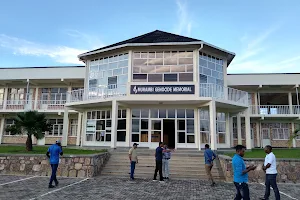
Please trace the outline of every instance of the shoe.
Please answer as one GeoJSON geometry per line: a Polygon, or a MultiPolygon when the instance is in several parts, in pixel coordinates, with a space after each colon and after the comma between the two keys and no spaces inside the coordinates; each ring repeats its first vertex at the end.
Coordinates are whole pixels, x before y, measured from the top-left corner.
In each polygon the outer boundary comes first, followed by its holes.
{"type": "Polygon", "coordinates": [[[132,181],[136,180],[134,178],[130,178],[131,182],[132,181]]]}
{"type": "Polygon", "coordinates": [[[164,184],[166,182],[164,181],[160,181],[158,182],[164,184]]]}
{"type": "Polygon", "coordinates": [[[210,185],[213,187],[217,184],[214,182],[210,185]]]}
{"type": "Polygon", "coordinates": [[[157,179],[153,179],[154,182],[157,182],[157,179]]]}
{"type": "Polygon", "coordinates": [[[48,188],[54,188],[56,186],[50,185],[49,184],[48,188]]]}

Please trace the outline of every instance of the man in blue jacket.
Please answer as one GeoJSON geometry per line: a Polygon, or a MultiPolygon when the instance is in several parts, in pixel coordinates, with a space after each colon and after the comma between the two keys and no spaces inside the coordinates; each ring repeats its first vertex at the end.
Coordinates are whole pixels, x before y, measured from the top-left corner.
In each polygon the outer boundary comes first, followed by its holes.
{"type": "Polygon", "coordinates": [[[237,193],[235,199],[236,200],[242,200],[240,199],[246,200],[250,200],[250,197],[248,183],[248,172],[249,172],[256,169],[256,166],[251,165],[246,167],[245,163],[243,159],[245,152],[246,147],[242,145],[237,145],[236,148],[236,153],[233,158],[232,160],[232,164],[234,175],[234,184],[236,188],[237,193]]]}
{"type": "Polygon", "coordinates": [[[61,143],[58,139],[56,142],[56,144],[51,145],[48,149],[47,153],[46,154],[47,156],[50,160],[50,164],[52,169],[52,173],[50,178],[49,187],[49,188],[53,188],[54,186],[52,185],[53,181],[55,182],[55,186],[58,186],[58,182],[56,176],[57,169],[59,164],[59,158],[60,154],[62,157],[63,153],[61,143]]]}
{"type": "Polygon", "coordinates": [[[208,144],[206,144],[205,147],[204,158],[205,156],[205,166],[206,172],[210,181],[211,181],[211,186],[215,186],[215,183],[213,179],[211,171],[213,166],[213,162],[216,157],[216,154],[210,149],[208,144]]]}

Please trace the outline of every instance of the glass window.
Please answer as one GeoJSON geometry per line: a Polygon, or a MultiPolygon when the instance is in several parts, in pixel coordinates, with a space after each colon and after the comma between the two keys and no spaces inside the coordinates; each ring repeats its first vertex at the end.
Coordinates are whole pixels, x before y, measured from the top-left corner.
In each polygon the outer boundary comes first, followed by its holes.
{"type": "Polygon", "coordinates": [[[126,140],[126,131],[117,131],[117,141],[125,142],[126,140]]]}
{"type": "Polygon", "coordinates": [[[194,133],[194,120],[186,120],[187,124],[187,133],[194,133]]]}
{"type": "Polygon", "coordinates": [[[141,131],[141,142],[148,142],[148,131],[141,131]]]}
{"type": "Polygon", "coordinates": [[[132,134],[132,142],[139,142],[139,134],[132,134]]]}
{"type": "Polygon", "coordinates": [[[152,109],[150,110],[151,114],[151,118],[158,118],[158,109],[152,109]]]}
{"type": "Polygon", "coordinates": [[[142,109],[141,112],[141,118],[149,118],[149,110],[147,109],[142,109]]]}
{"type": "Polygon", "coordinates": [[[186,131],[185,130],[185,120],[178,120],[178,130],[186,131]]]}
{"type": "Polygon", "coordinates": [[[161,130],[161,120],[153,120],[151,121],[152,123],[151,129],[154,130],[161,130]]]}
{"type": "Polygon", "coordinates": [[[177,118],[185,118],[185,109],[177,109],[177,118]]]}
{"type": "Polygon", "coordinates": [[[140,120],[138,119],[132,119],[132,132],[138,132],[140,131],[139,127],[140,129],[140,120]]]}
{"type": "Polygon", "coordinates": [[[187,135],[187,143],[195,143],[195,139],[194,135],[187,135]]]}
{"type": "Polygon", "coordinates": [[[159,109],[159,118],[166,118],[166,110],[164,109],[159,109]]]}
{"type": "Polygon", "coordinates": [[[152,131],[151,134],[151,142],[160,142],[161,140],[161,131],[152,131]]]}
{"type": "Polygon", "coordinates": [[[171,109],[173,110],[168,110],[168,118],[175,118],[175,110],[171,109]]]}
{"type": "Polygon", "coordinates": [[[126,119],[121,119],[123,120],[118,120],[118,124],[117,129],[120,130],[125,130],[126,128],[126,119]]]}
{"type": "Polygon", "coordinates": [[[164,81],[167,82],[177,82],[177,74],[164,74],[164,81]]]}
{"type": "Polygon", "coordinates": [[[147,130],[148,128],[148,119],[141,119],[141,129],[143,130],[147,130]]]}
{"type": "Polygon", "coordinates": [[[147,82],[147,74],[133,74],[133,81],[138,82],[147,82]]]}
{"type": "Polygon", "coordinates": [[[138,109],[132,109],[132,117],[135,118],[139,118],[140,116],[140,110],[138,109]]]}
{"type": "Polygon", "coordinates": [[[186,81],[193,81],[193,73],[179,73],[179,81],[183,82],[186,81]]]}
{"type": "Polygon", "coordinates": [[[185,143],[185,133],[183,132],[178,132],[178,143],[185,143]]]}
{"type": "Polygon", "coordinates": [[[186,109],[186,117],[189,118],[194,118],[194,110],[192,109],[186,109]]]}
{"type": "Polygon", "coordinates": [[[162,74],[149,74],[148,77],[148,82],[161,82],[164,80],[162,80],[163,78],[162,74]]]}

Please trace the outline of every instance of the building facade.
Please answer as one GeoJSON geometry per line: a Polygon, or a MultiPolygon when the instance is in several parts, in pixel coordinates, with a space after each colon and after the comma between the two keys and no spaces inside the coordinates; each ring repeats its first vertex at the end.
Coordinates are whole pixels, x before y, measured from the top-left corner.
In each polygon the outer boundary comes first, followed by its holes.
{"type": "MultiPolygon", "coordinates": [[[[34,142],[40,145],[51,144],[56,140],[61,138],[63,145],[122,147],[128,147],[137,142],[142,147],[155,148],[160,140],[165,142],[172,148],[193,148],[202,149],[206,143],[211,144],[212,149],[229,148],[237,144],[245,144],[248,149],[269,144],[280,147],[287,146],[288,138],[297,126],[297,121],[300,116],[298,110],[297,79],[300,75],[276,74],[245,74],[228,75],[227,70],[235,54],[197,39],[189,38],[160,31],[156,31],[79,55],[79,59],[84,62],[86,66],[4,69],[0,69],[0,143],[25,143],[27,137],[20,135],[12,135],[4,130],[13,123],[13,116],[18,112],[29,110],[37,110],[45,113],[53,127],[52,131],[45,133],[45,138],[34,142]],[[276,81],[272,76],[281,76],[276,81]],[[293,76],[293,78],[284,78],[288,76],[293,76]]],[[[296,139],[293,145],[295,146],[299,145],[296,139]]]]}

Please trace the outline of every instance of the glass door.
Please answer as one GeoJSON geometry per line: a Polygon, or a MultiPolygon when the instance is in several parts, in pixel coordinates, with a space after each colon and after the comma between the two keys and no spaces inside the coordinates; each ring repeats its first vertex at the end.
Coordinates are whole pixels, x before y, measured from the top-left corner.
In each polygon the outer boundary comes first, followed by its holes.
{"type": "Polygon", "coordinates": [[[157,147],[159,142],[163,141],[162,130],[162,119],[150,119],[150,129],[149,140],[151,144],[150,143],[150,148],[154,148],[157,147]]]}

